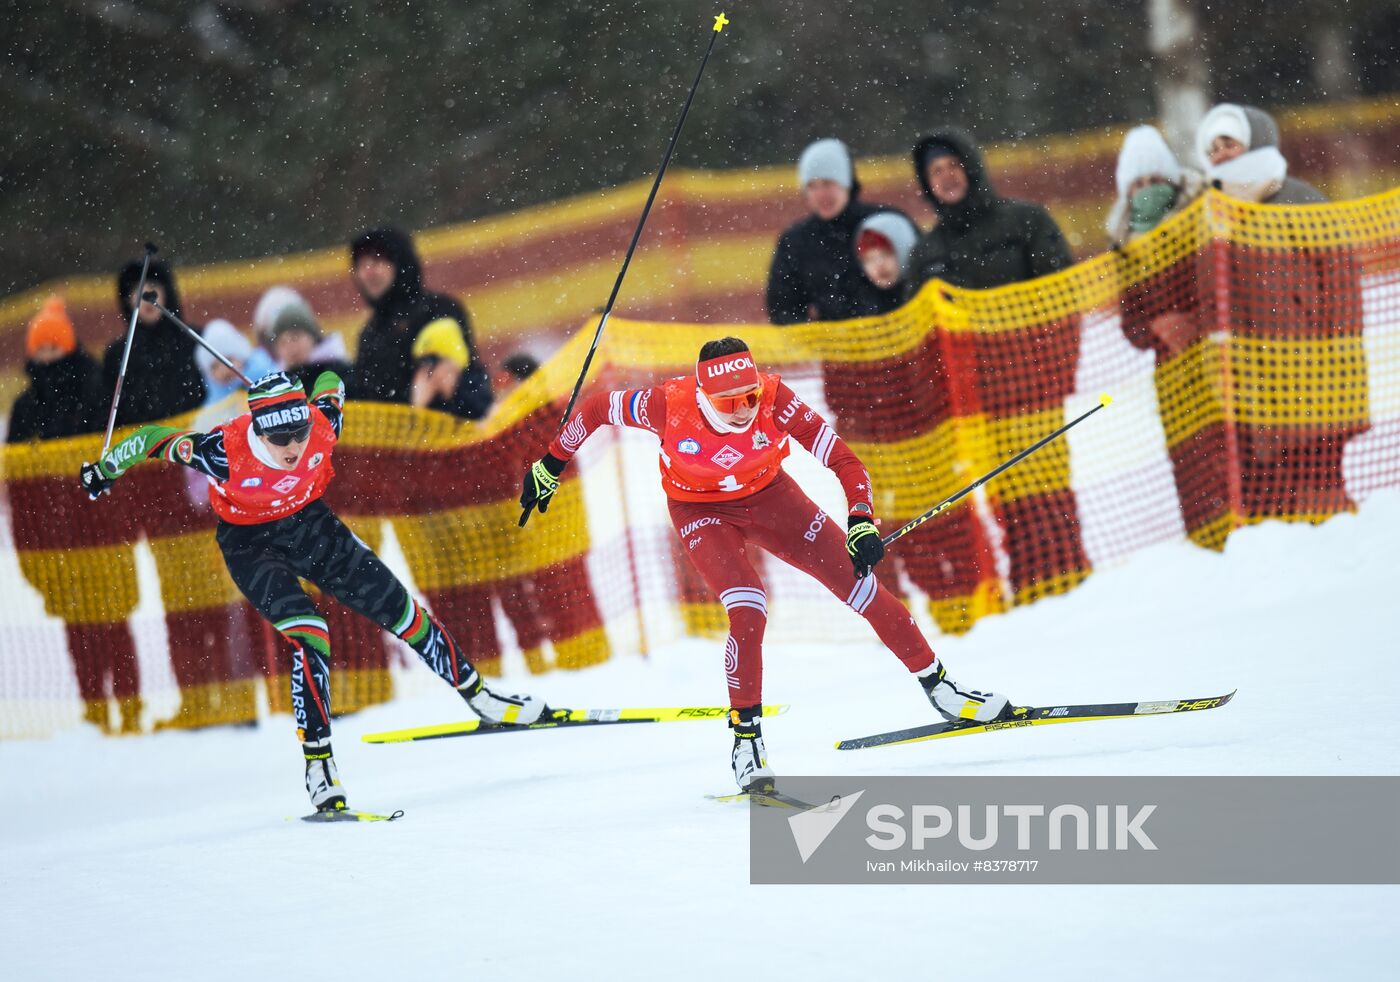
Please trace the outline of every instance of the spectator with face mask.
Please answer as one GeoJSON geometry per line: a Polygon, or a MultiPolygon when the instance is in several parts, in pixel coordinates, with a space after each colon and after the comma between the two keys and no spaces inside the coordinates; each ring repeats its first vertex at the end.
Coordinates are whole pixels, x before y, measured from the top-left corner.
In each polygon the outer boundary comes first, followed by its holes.
{"type": "Polygon", "coordinates": [[[1182,167],[1161,134],[1154,126],[1142,125],[1129,131],[1120,151],[1115,174],[1117,196],[1106,222],[1111,246],[1117,247],[1150,230],[1173,215],[1183,211],[1206,187],[1203,175],[1195,169],[1182,167]]]}

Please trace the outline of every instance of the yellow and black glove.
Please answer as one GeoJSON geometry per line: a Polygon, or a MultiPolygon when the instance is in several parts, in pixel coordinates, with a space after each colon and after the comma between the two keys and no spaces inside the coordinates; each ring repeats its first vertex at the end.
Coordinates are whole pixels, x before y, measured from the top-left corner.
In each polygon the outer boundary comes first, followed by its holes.
{"type": "Polygon", "coordinates": [[[885,551],[882,539],[870,515],[857,513],[849,516],[846,547],[853,563],[855,579],[861,579],[870,574],[877,563],[883,558],[885,551]]]}
{"type": "Polygon", "coordinates": [[[546,512],[550,501],[558,489],[560,482],[559,478],[567,464],[547,453],[541,459],[534,462],[524,476],[522,493],[520,499],[522,514],[519,521],[519,527],[524,527],[533,509],[537,507],[541,514],[546,512]]]}

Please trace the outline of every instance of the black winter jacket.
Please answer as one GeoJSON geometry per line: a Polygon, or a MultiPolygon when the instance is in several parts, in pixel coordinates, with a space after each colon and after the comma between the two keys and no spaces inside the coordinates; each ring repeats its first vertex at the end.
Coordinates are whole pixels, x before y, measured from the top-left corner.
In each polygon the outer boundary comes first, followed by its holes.
{"type": "Polygon", "coordinates": [[[101,371],[97,361],[81,347],[50,365],[29,360],[24,367],[32,385],[18,396],[11,411],[7,442],[55,439],[100,431],[104,428],[109,405],[105,403],[101,380],[101,371]]]}
{"type": "Polygon", "coordinates": [[[969,135],[951,128],[930,135],[915,146],[913,153],[918,182],[938,215],[938,224],[916,244],[910,258],[908,279],[910,296],[929,279],[940,279],[956,286],[979,289],[995,287],[1036,278],[1068,267],[1073,261],[1071,251],[1055,221],[1042,205],[997,196],[986,174],[981,152],[969,135]],[[969,188],[966,197],[955,205],[943,205],[934,195],[925,175],[925,159],[932,145],[943,144],[955,150],[968,176],[969,188]]]}
{"type": "Polygon", "coordinates": [[[855,253],[855,234],[862,221],[874,212],[898,210],[885,205],[859,202],[859,182],[854,182],[850,201],[843,212],[828,222],[812,214],[786,229],[780,236],[771,262],[766,294],[766,304],[770,322],[781,325],[817,321],[839,320],[862,316],[856,300],[865,279],[855,253]]]}
{"type": "Polygon", "coordinates": [[[352,397],[368,400],[407,403],[410,399],[414,371],[413,344],[420,330],[437,319],[447,317],[459,322],[470,356],[458,391],[468,390],[484,416],[492,401],[491,380],[475,346],[470,318],[461,304],[449,296],[428,292],[423,285],[421,263],[410,238],[395,228],[379,228],[365,233],[352,243],[352,256],[373,250],[393,262],[396,268],[395,282],[378,301],[368,300],[374,310],[361,332],[354,367],[349,386],[352,397]]]}
{"type": "MultiPolygon", "coordinates": [[[[196,342],[166,318],[152,326],[137,322],[117,415],[117,425],[138,424],[162,419],[201,407],[205,398],[205,384],[194,358],[196,342]]],[[[117,286],[123,332],[106,347],[102,367],[102,386],[110,399],[122,362],[126,333],[132,311],[129,295],[139,283],[141,262],[133,259],[119,271],[117,286]]],[[[180,297],[172,271],[161,261],[152,261],[147,282],[160,282],[165,289],[165,308],[183,318],[180,297]]]]}

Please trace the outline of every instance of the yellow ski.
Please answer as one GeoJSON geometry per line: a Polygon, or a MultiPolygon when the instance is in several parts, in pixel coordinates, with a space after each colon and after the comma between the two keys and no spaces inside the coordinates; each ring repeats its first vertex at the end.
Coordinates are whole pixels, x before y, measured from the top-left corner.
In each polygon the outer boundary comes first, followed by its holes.
{"type": "MultiPolygon", "coordinates": [[[[406,742],[497,733],[587,726],[701,720],[724,720],[729,712],[728,707],[701,706],[695,707],[620,708],[616,709],[552,709],[549,716],[531,724],[498,724],[472,720],[366,734],[360,739],[368,743],[406,742]]],[[[786,704],[763,705],[763,716],[778,716],[789,708],[786,704]]]]}

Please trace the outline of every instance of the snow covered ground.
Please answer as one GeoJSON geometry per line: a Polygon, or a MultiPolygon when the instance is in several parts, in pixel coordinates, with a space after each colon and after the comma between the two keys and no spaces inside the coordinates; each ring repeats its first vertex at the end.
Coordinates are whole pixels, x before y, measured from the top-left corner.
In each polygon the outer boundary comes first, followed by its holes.
{"type": "MultiPolygon", "coordinates": [[[[120,742],[76,732],[49,741],[0,744],[0,977],[7,979],[501,978],[692,978],[756,974],[763,978],[936,978],[1014,970],[1035,979],[1384,976],[1399,954],[1400,887],[749,886],[746,808],[704,800],[728,789],[728,732],[721,723],[689,723],[374,746],[358,741],[363,732],[460,718],[458,699],[444,688],[349,718],[336,727],[337,758],[354,806],[407,811],[399,823],[318,827],[283,819],[306,811],[298,749],[282,720],[255,730],[171,733],[120,742]]],[[[1320,528],[1271,524],[1238,533],[1222,557],[1181,544],[1155,547],[1095,576],[1074,594],[980,624],[970,637],[936,641],[955,678],[1033,703],[1206,696],[1240,688],[1232,706],[1204,714],[1024,730],[855,753],[834,752],[834,739],[924,721],[930,711],[895,659],[875,644],[770,648],[765,697],[794,707],[765,727],[771,759],[781,774],[1395,774],[1400,767],[1395,558],[1400,549],[1400,495],[1387,491],[1320,528]]],[[[621,657],[596,670],[516,681],[563,705],[715,704],[725,697],[718,646],[686,641],[644,660],[621,657]]]]}

